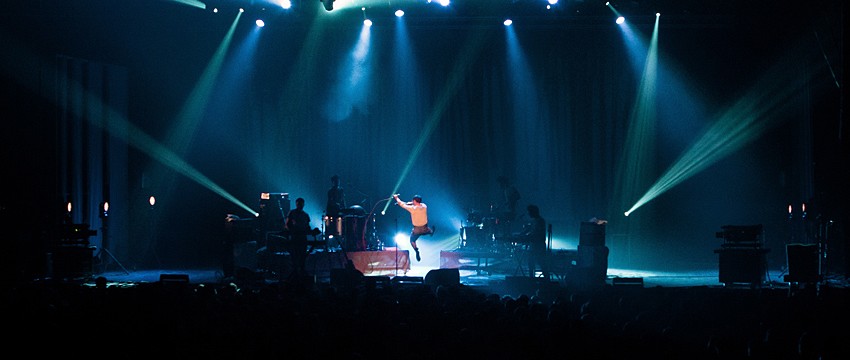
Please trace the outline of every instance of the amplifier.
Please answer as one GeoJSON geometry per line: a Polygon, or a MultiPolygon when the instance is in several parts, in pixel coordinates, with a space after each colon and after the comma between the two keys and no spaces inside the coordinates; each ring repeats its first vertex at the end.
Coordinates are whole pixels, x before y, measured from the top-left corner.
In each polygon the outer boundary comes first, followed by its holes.
{"type": "Polygon", "coordinates": [[[582,222],[580,225],[580,229],[579,246],[605,246],[605,225],[594,222],[582,222]]]}

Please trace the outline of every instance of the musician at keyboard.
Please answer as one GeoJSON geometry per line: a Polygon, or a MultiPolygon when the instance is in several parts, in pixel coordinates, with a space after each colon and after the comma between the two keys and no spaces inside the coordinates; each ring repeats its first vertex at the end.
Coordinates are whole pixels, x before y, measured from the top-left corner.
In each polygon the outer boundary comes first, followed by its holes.
{"type": "Polygon", "coordinates": [[[535,277],[536,269],[540,269],[544,278],[549,280],[549,271],[547,258],[548,252],[547,245],[546,222],[540,214],[538,206],[534,205],[527,205],[527,212],[530,220],[524,225],[521,237],[524,241],[528,250],[528,269],[530,277],[535,277]]]}

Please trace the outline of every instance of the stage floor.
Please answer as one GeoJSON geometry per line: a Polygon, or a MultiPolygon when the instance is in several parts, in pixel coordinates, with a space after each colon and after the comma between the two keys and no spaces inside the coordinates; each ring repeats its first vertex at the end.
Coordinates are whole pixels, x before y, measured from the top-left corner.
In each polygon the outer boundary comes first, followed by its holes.
{"type": "MultiPolygon", "coordinates": [[[[408,250],[395,251],[329,252],[312,253],[307,260],[307,273],[314,283],[330,283],[334,270],[344,269],[347,262],[365,276],[381,277],[378,281],[402,277],[398,280],[424,280],[431,271],[442,269],[458,269],[459,284],[471,286],[490,286],[501,283],[528,280],[567,287],[587,284],[600,285],[639,285],[645,288],[660,287],[709,287],[790,288],[806,284],[787,282],[785,271],[774,270],[761,272],[758,268],[742,267],[726,268],[725,274],[716,266],[708,269],[680,271],[663,271],[606,267],[605,265],[589,268],[576,266],[570,254],[557,263],[563,264],[553,269],[548,282],[539,271],[531,277],[516,258],[471,252],[459,252],[441,251],[439,261],[425,262],[411,261],[408,250]]],[[[127,269],[111,264],[97,268],[90,275],[61,280],[92,284],[99,277],[105,278],[109,284],[127,284],[158,283],[163,275],[177,275],[173,277],[194,284],[224,284],[246,280],[270,283],[287,280],[291,270],[291,263],[287,255],[270,257],[259,261],[255,256],[246,262],[239,261],[227,268],[179,268],[127,269]]],[[[847,288],[848,281],[845,276],[834,276],[827,274],[816,284],[847,288]]]]}
{"type": "MultiPolygon", "coordinates": [[[[607,285],[613,285],[620,282],[629,283],[636,279],[641,280],[643,288],[658,287],[711,287],[722,288],[730,286],[747,286],[747,284],[725,284],[719,281],[719,274],[717,269],[708,269],[699,271],[671,272],[608,268],[605,281],[607,285]]],[[[172,274],[187,275],[190,283],[195,284],[210,284],[221,283],[228,280],[220,269],[156,269],[136,270],[127,272],[110,270],[112,271],[95,274],[85,282],[93,283],[95,277],[105,277],[109,283],[121,283],[125,284],[158,282],[163,274],[172,274]]],[[[495,273],[483,274],[473,270],[463,270],[459,272],[461,284],[471,286],[488,286],[495,282],[501,282],[507,279],[521,276],[514,273],[495,273]]],[[[398,276],[411,278],[420,277],[424,278],[433,268],[422,266],[412,265],[407,272],[390,270],[376,272],[366,276],[376,276],[387,277],[391,279],[398,276]]],[[[783,272],[773,271],[765,275],[765,281],[758,285],[762,287],[781,288],[788,288],[795,284],[783,282],[783,272]]],[[[847,287],[848,283],[847,279],[835,277],[829,277],[821,282],[834,287],[847,287]]],[[[331,281],[328,276],[316,276],[314,280],[318,283],[331,281]]],[[[565,279],[559,279],[553,275],[552,282],[562,283],[565,279]]],[[[266,282],[275,282],[276,278],[266,278],[266,282]]]]}

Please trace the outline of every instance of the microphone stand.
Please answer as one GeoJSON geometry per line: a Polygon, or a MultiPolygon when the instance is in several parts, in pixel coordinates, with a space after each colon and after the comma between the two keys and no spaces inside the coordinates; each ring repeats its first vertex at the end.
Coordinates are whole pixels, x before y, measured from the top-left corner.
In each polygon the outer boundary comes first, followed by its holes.
{"type": "MultiPolygon", "coordinates": [[[[396,243],[394,247],[395,257],[395,275],[393,276],[398,276],[398,244],[396,243]]],[[[398,231],[398,218],[395,218],[395,232],[397,235],[398,231]]],[[[395,241],[395,236],[393,236],[393,240],[395,241]]]]}
{"type": "MultiPolygon", "coordinates": [[[[371,220],[378,205],[385,201],[389,202],[389,201],[393,199],[392,197],[388,198],[385,198],[377,201],[372,207],[370,211],[365,220],[361,238],[362,243],[364,244],[366,243],[365,236],[367,225],[371,220]]],[[[398,259],[396,254],[395,268],[396,266],[396,275],[397,273],[398,263],[398,259]]],[[[397,253],[397,248],[396,251],[397,253]]]]}

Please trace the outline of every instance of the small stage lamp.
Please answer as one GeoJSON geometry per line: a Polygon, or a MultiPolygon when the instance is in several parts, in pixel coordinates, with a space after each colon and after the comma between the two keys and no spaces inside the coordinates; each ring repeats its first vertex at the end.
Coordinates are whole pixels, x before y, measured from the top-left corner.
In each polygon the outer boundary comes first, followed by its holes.
{"type": "Polygon", "coordinates": [[[108,217],[109,205],[109,203],[107,202],[103,202],[100,207],[100,216],[101,218],[105,218],[108,217]]]}

